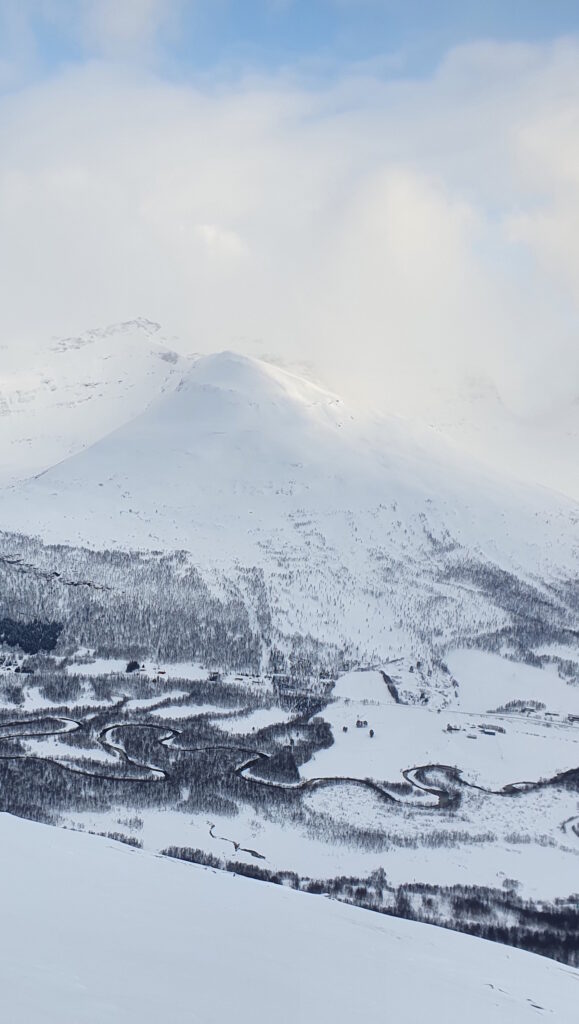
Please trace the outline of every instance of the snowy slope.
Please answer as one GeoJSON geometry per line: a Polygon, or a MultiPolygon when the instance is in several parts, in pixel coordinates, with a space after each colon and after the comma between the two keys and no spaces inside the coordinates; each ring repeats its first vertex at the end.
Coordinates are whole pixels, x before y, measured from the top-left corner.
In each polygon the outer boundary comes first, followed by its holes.
{"type": "Polygon", "coordinates": [[[243,527],[274,531],[278,518],[312,513],[329,521],[344,513],[378,512],[382,523],[395,526],[403,519],[405,528],[423,515],[425,528],[450,531],[452,537],[508,562],[541,559],[541,546],[548,542],[550,559],[567,560],[576,545],[579,506],[542,489],[525,489],[482,470],[426,434],[414,439],[403,421],[373,417],[348,409],[338,397],[270,365],[231,353],[198,358],[174,391],[76,457],[70,458],[3,498],[2,514],[49,539],[147,547],[154,541],[165,547],[194,547],[200,531],[213,534],[216,549],[225,541],[231,554],[241,550],[243,527]]]}
{"type": "Polygon", "coordinates": [[[178,862],[156,858],[95,838],[0,815],[0,845],[3,861],[0,885],[3,926],[0,932],[0,983],[4,1018],[12,1024],[147,1024],[154,1021],[257,1024],[276,1019],[281,1024],[395,1020],[401,1024],[413,1024],[422,1019],[458,1024],[468,1018],[471,1024],[523,1024],[547,1017],[562,1024],[576,1020],[579,972],[527,953],[442,930],[361,911],[331,901],[178,862]]]}
{"type": "Polygon", "coordinates": [[[32,349],[9,346],[0,349],[0,484],[20,479],[41,471],[92,443],[118,426],[132,419],[163,393],[178,384],[188,362],[162,343],[159,325],[145,320],[136,320],[86,332],[78,337],[55,339],[32,349]]]}

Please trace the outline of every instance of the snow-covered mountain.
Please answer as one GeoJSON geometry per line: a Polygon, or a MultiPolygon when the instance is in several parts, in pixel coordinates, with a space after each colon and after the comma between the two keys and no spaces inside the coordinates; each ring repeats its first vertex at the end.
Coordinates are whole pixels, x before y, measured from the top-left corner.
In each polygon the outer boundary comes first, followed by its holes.
{"type": "MultiPolygon", "coordinates": [[[[144,850],[278,881],[383,911],[463,927],[576,963],[577,770],[579,743],[579,506],[554,492],[515,484],[400,420],[348,408],[335,394],[271,365],[228,352],[183,361],[157,344],[149,324],[79,338],[53,354],[70,372],[69,388],[56,384],[48,410],[37,396],[37,436],[46,416],[48,445],[36,447],[43,465],[57,440],[55,410],[67,408],[67,440],[82,449],[0,493],[0,809],[115,838],[144,850]],[[78,397],[93,372],[100,382],[87,404],[78,397]],[[140,375],[129,396],[132,360],[140,375]]],[[[526,1020],[521,992],[496,1019],[526,1020]]],[[[183,865],[162,870],[165,899],[183,865]]],[[[373,942],[389,945],[382,923],[368,926],[373,942]]],[[[258,918],[271,937],[268,897],[258,918]]],[[[92,846],[81,847],[91,865],[92,846]]]]}
{"type": "Polygon", "coordinates": [[[276,621],[286,632],[310,633],[327,642],[356,644],[365,655],[384,658],[409,647],[409,637],[419,631],[446,636],[451,624],[466,633],[497,631],[513,619],[499,591],[515,579],[561,611],[567,598],[554,590],[578,571],[579,506],[547,490],[523,488],[476,466],[429,435],[412,435],[403,421],[350,411],[338,397],[273,366],[230,353],[197,358],[176,386],[146,410],[87,449],[0,496],[0,514],[4,528],[37,535],[50,542],[135,549],[184,549],[206,578],[214,583],[252,568],[262,572],[276,621]]]}
{"type": "Polygon", "coordinates": [[[426,1019],[454,1024],[492,1022],[524,1024],[546,1017],[560,1024],[571,1024],[575,1019],[579,972],[535,955],[444,930],[366,912],[284,888],[139,853],[104,840],[0,815],[2,929],[0,933],[0,980],[4,1017],[11,1024],[128,1024],[147,1024],[163,1019],[179,1024],[197,1020],[212,1024],[232,1020],[247,1024],[331,1021],[335,1024],[359,1019],[374,1024],[390,1017],[403,1024],[426,1019]]]}
{"type": "Polygon", "coordinates": [[[0,484],[22,479],[45,469],[89,445],[116,427],[132,419],[162,394],[177,385],[188,363],[163,342],[159,325],[142,319],[84,332],[79,337],[60,338],[34,346],[0,346],[0,484]]]}
{"type": "MultiPolygon", "coordinates": [[[[384,520],[392,526],[403,520],[405,531],[422,516],[424,530],[448,531],[452,538],[507,562],[523,564],[531,551],[541,563],[543,544],[551,533],[549,562],[568,559],[573,549],[579,506],[544,490],[511,486],[506,478],[489,474],[426,433],[413,437],[405,421],[374,417],[348,409],[338,397],[269,364],[228,352],[197,359],[168,395],[84,451],[37,476],[5,499],[3,513],[10,516],[13,503],[24,527],[40,529],[46,539],[144,548],[152,546],[196,548],[200,531],[216,532],[216,547],[233,556],[242,550],[244,526],[273,530],[277,521],[303,512],[328,517],[373,510],[390,513],[384,520]],[[553,515],[564,530],[550,528],[553,515]]],[[[113,392],[106,404],[122,404],[113,392]]]]}

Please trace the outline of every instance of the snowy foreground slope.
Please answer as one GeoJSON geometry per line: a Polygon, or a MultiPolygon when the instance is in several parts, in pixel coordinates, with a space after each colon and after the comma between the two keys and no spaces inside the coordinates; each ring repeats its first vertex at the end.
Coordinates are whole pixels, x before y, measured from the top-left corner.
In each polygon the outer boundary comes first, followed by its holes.
{"type": "Polygon", "coordinates": [[[156,858],[99,839],[0,815],[2,929],[0,933],[0,987],[3,1019],[12,1024],[155,1024],[161,1019],[177,1024],[221,1024],[229,1020],[244,1024],[308,1024],[315,1021],[414,1024],[422,1020],[452,1024],[519,1024],[546,1019],[562,1024],[575,1022],[579,987],[579,972],[533,955],[439,929],[368,913],[330,901],[194,866],[156,858]]]}

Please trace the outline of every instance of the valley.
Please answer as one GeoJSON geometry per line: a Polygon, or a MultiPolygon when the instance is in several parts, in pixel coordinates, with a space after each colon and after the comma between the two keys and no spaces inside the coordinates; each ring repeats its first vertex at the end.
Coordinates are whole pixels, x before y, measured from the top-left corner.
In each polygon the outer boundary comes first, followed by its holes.
{"type": "MultiPolygon", "coordinates": [[[[579,724],[573,714],[558,722],[550,710],[489,710],[484,713],[396,703],[379,671],[352,671],[319,687],[316,696],[306,684],[288,689],[273,677],[212,673],[190,666],[190,679],[176,677],[170,669],[121,671],[115,662],[77,663],[34,670],[31,657],[15,704],[14,671],[5,668],[0,689],[0,774],[3,810],[73,829],[103,835],[135,847],[311,891],[333,891],[341,899],[384,912],[447,924],[448,901],[476,891],[485,911],[452,923],[478,934],[492,934],[573,962],[579,922],[574,915],[579,843],[576,820],[579,785],[579,724]]],[[[511,661],[512,685],[501,690],[505,704],[522,703],[526,673],[517,674],[511,661]]],[[[554,708],[564,696],[554,689],[554,708]]]]}

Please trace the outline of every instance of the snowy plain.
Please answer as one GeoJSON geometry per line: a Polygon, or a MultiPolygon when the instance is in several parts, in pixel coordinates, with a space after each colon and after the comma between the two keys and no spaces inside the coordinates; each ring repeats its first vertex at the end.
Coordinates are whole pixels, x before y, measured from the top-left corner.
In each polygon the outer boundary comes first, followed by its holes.
{"type": "Polygon", "coordinates": [[[567,721],[567,712],[579,710],[579,688],[564,684],[551,672],[532,669],[483,652],[464,651],[449,661],[457,667],[461,661],[470,666],[472,655],[481,656],[486,667],[484,679],[488,686],[473,687],[472,676],[460,674],[459,705],[437,710],[422,706],[396,704],[391,697],[380,673],[349,673],[339,679],[334,691],[334,701],[325,712],[334,736],[334,745],[316,755],[302,770],[309,779],[321,775],[347,775],[378,780],[397,780],[402,768],[435,764],[458,766],[466,781],[497,790],[511,783],[549,778],[579,763],[579,726],[567,721]],[[534,717],[488,713],[493,707],[521,697],[528,700],[537,695],[550,702],[553,691],[563,721],[538,720],[534,717]],[[368,723],[362,729],[355,724],[361,721],[368,723]],[[468,683],[463,694],[462,679],[468,683]]]}

